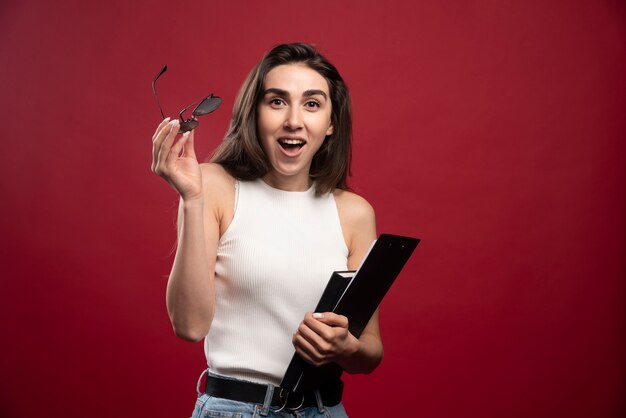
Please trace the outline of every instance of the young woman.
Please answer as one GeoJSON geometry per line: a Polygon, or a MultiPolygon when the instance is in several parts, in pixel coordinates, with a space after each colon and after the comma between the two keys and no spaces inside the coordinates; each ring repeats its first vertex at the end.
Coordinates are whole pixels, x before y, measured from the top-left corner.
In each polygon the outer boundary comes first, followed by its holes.
{"type": "Polygon", "coordinates": [[[348,89],[334,66],[308,44],[286,44],[275,47],[254,67],[244,83],[235,104],[229,131],[210,162],[199,165],[194,150],[194,132],[185,133],[176,140],[179,128],[177,120],[163,119],[153,137],[153,171],[167,181],[179,194],[178,246],[167,288],[167,307],[176,336],[191,341],[204,341],[208,365],[205,394],[200,391],[193,416],[321,416],[346,417],[341,401],[342,382],[328,382],[307,394],[287,394],[278,387],[294,351],[314,366],[335,362],[349,373],[369,373],[377,367],[383,355],[376,312],[359,339],[348,332],[348,318],[328,312],[311,313],[333,271],[357,268],[376,236],[374,210],[364,199],[347,190],[351,150],[351,113],[348,89]]]}

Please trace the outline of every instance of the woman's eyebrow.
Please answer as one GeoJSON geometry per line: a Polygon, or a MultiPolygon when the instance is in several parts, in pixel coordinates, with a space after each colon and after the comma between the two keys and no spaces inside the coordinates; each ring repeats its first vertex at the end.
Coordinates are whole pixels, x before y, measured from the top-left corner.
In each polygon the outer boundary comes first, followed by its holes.
{"type": "Polygon", "coordinates": [[[276,88],[269,88],[263,91],[263,96],[270,94],[275,94],[280,96],[287,97],[289,96],[289,93],[285,90],[280,89],[276,88]]]}
{"type": "Polygon", "coordinates": [[[316,95],[320,95],[324,97],[324,99],[327,99],[327,95],[323,90],[313,89],[311,90],[306,90],[303,94],[304,97],[308,97],[316,95]]]}
{"type": "MultiPolygon", "coordinates": [[[[289,92],[285,90],[277,88],[269,88],[263,91],[263,96],[270,94],[275,94],[284,97],[290,97],[289,92]]],[[[327,99],[327,94],[323,90],[315,89],[311,89],[303,92],[303,97],[310,97],[316,95],[320,95],[327,99]]]]}

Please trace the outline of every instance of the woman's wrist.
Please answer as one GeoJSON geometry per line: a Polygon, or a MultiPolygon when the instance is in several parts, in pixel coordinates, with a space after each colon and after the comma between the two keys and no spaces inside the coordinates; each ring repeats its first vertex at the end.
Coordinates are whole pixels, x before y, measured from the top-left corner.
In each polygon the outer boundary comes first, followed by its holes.
{"type": "Polygon", "coordinates": [[[203,207],[204,203],[204,197],[202,194],[194,197],[188,197],[186,198],[181,196],[182,204],[184,209],[199,207],[203,207]]]}
{"type": "Polygon", "coordinates": [[[342,358],[339,361],[347,360],[351,358],[361,350],[361,344],[360,340],[351,334],[349,334],[346,344],[343,351],[340,356],[342,358]]]}
{"type": "Polygon", "coordinates": [[[382,358],[382,347],[374,341],[372,341],[365,335],[358,339],[351,335],[354,340],[349,343],[345,352],[344,353],[346,354],[336,361],[345,371],[351,374],[358,373],[369,373],[377,367],[382,358]]]}

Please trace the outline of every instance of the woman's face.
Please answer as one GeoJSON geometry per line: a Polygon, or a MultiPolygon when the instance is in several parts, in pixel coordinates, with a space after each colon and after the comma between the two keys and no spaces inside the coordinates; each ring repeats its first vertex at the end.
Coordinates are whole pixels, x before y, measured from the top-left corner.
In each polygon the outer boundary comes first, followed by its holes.
{"type": "Polygon", "coordinates": [[[258,124],[257,129],[262,148],[270,161],[272,169],[264,178],[270,185],[287,190],[306,190],[310,186],[308,177],[312,159],[323,143],[326,136],[332,134],[331,115],[332,109],[328,83],[318,72],[303,64],[288,64],[275,67],[266,75],[261,100],[258,106],[258,124]]]}

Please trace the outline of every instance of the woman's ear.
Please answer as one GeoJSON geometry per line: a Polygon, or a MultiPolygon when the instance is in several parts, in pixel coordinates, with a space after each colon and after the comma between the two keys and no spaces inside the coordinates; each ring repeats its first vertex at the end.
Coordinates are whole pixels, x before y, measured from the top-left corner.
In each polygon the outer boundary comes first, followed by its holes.
{"type": "Polygon", "coordinates": [[[326,136],[328,136],[332,135],[334,129],[333,128],[332,122],[326,132],[326,136]]]}

